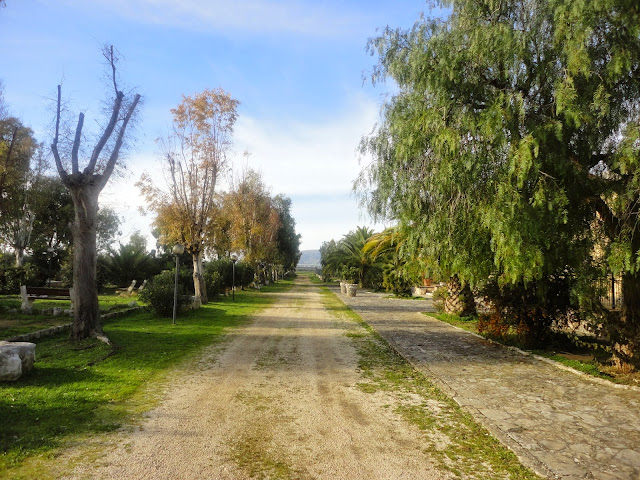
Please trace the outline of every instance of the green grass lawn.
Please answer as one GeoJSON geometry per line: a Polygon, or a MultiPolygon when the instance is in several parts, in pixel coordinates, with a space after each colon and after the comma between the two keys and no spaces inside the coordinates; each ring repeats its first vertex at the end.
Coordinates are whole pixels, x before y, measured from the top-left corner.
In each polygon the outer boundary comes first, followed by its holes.
{"type": "Polygon", "coordinates": [[[147,311],[108,321],[104,326],[105,333],[114,344],[114,348],[94,339],[78,343],[71,342],[66,334],[37,341],[36,351],[36,369],[16,382],[0,384],[0,478],[48,478],[42,472],[33,470],[28,461],[36,456],[53,456],[56,448],[90,435],[114,430],[153,405],[153,396],[143,395],[145,385],[166,375],[173,367],[191,357],[205,346],[221,340],[228,329],[243,324],[253,314],[269,305],[275,298],[268,292],[281,291],[290,287],[291,282],[283,281],[255,291],[238,291],[235,302],[226,297],[178,317],[176,325],[172,325],[170,318],[157,318],[147,311]]]}
{"type": "MultiPolygon", "coordinates": [[[[70,309],[71,303],[67,300],[36,300],[33,304],[33,310],[31,314],[23,313],[20,308],[22,303],[20,297],[15,295],[1,295],[0,300],[0,339],[6,339],[15,336],[69,323],[73,320],[67,315],[60,314],[55,316],[47,312],[53,308],[70,309]]],[[[98,296],[101,313],[107,313],[126,308],[133,301],[139,301],[137,296],[129,297],[121,297],[117,295],[102,295],[98,296]]]]}

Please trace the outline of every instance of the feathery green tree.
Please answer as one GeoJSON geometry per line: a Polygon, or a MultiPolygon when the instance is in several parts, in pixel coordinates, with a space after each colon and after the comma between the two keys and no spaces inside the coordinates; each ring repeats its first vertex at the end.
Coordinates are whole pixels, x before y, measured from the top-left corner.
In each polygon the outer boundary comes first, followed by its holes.
{"type": "Polygon", "coordinates": [[[623,276],[622,312],[607,314],[607,327],[620,364],[640,364],[640,232],[637,220],[640,201],[640,7],[635,0],[505,0],[464,0],[440,3],[453,8],[446,19],[420,19],[410,31],[387,29],[370,43],[371,51],[380,57],[373,74],[374,83],[390,77],[400,89],[385,105],[377,131],[363,140],[362,151],[373,155],[373,165],[362,173],[358,183],[371,212],[413,226],[407,241],[438,262],[440,268],[476,285],[492,274],[504,288],[533,286],[542,305],[553,279],[571,276],[575,293],[594,278],[594,272],[610,270],[623,276]],[[601,262],[594,256],[598,246],[603,253],[601,262]]]}

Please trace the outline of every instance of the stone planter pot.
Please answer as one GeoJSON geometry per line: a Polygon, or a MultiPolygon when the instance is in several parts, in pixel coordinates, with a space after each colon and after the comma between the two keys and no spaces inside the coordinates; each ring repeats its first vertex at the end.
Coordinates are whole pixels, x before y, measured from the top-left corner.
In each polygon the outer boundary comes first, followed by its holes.
{"type": "Polygon", "coordinates": [[[356,295],[358,284],[346,284],[346,292],[347,296],[351,297],[355,297],[356,295]]]}
{"type": "Polygon", "coordinates": [[[340,283],[340,290],[342,294],[346,294],[347,293],[346,284],[347,286],[346,282],[342,281],[340,283]]]}

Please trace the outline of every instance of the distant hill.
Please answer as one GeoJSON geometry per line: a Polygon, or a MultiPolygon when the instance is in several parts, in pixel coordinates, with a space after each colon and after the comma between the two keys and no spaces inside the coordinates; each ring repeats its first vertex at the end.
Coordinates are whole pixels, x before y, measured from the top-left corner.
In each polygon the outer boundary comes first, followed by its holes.
{"type": "Polygon", "coordinates": [[[300,259],[298,263],[299,266],[320,266],[321,262],[321,255],[319,250],[302,250],[300,259]]]}

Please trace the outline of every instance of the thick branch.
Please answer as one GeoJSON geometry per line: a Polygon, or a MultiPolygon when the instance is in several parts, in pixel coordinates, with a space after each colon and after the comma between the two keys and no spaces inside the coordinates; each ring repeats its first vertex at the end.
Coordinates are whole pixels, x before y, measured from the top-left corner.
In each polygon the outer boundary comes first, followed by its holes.
{"type": "Polygon", "coordinates": [[[100,181],[100,189],[102,189],[111,175],[113,171],[118,158],[119,152],[123,142],[125,131],[141,97],[139,94],[136,94],[132,103],[129,108],[118,133],[118,137],[117,138],[104,172],[100,181]]]}
{"type": "Polygon", "coordinates": [[[596,211],[602,219],[609,235],[613,237],[619,232],[620,226],[620,222],[603,199],[599,197],[594,197],[594,203],[596,211]]]}
{"type": "Polygon", "coordinates": [[[60,120],[61,98],[61,85],[58,85],[57,111],[56,116],[56,123],[55,134],[51,149],[54,156],[56,167],[59,175],[63,182],[66,183],[67,177],[67,173],[64,171],[57,147],[58,143],[59,131],[60,120]]]}
{"type": "Polygon", "coordinates": [[[93,151],[89,164],[84,170],[83,174],[93,174],[100,154],[106,143],[115,129],[124,96],[124,92],[117,92],[116,99],[115,99],[111,118],[103,133],[93,151]]]}
{"type": "Polygon", "coordinates": [[[73,174],[79,173],[78,153],[81,139],[81,135],[83,126],[84,118],[84,114],[80,112],[76,131],[72,151],[72,170],[73,174]]]}

